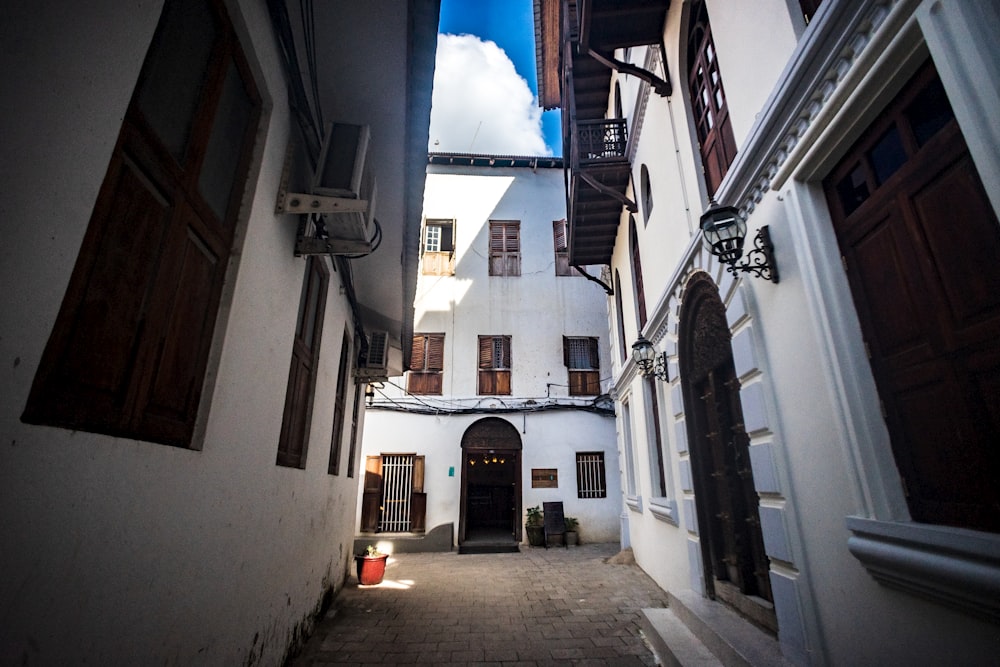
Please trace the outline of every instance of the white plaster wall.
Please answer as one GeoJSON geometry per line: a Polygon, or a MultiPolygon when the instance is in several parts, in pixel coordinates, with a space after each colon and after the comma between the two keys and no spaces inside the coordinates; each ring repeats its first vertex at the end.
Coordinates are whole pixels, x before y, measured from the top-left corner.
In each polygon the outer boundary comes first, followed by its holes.
{"type": "Polygon", "coordinates": [[[0,485],[5,490],[0,505],[0,662],[39,664],[239,664],[280,664],[287,646],[300,634],[327,587],[341,587],[350,557],[357,478],[326,474],[339,347],[349,310],[332,275],[306,470],[274,465],[304,261],[292,256],[294,225],[272,214],[288,133],[286,94],[264,5],[244,2],[233,21],[246,24],[245,47],[268,105],[257,145],[259,164],[247,189],[252,205],[243,223],[244,241],[233,260],[202,408],[206,420],[201,452],[19,423],[37,364],[57,313],[141,63],[159,15],[160,3],[88,3],[70,10],[55,0],[8,8],[2,30],[5,97],[0,124],[5,139],[0,174],[5,190],[0,218],[5,230],[0,277],[7,288],[0,297],[0,353],[5,381],[0,384],[0,485]]]}
{"type": "MultiPolygon", "coordinates": [[[[819,182],[835,160],[822,151],[844,151],[851,141],[830,129],[832,123],[858,132],[878,112],[868,106],[905,57],[921,59],[928,48],[937,64],[988,192],[996,191],[994,161],[982,148],[994,145],[994,131],[968,110],[986,106],[998,93],[994,84],[972,87],[961,83],[997,62],[996,48],[975,29],[959,40],[942,28],[973,24],[996,10],[916,0],[896,3],[865,3],[889,13],[885,23],[906,37],[852,39],[846,57],[867,48],[854,70],[839,61],[844,88],[858,87],[835,98],[833,111],[795,147],[798,156],[777,187],[752,202],[749,228],[769,225],[781,274],[780,285],[744,277],[728,309],[754,468],[783,646],[790,654],[813,664],[981,664],[1000,649],[995,626],[972,615],[879,585],[848,550],[847,516],[907,520],[893,463],[868,452],[888,445],[883,424],[849,420],[878,414],[871,375],[858,379],[855,368],[868,366],[843,272],[819,182]],[[924,22],[929,47],[922,46],[912,14],[924,22]],[[845,418],[844,405],[855,411],[845,418]]],[[[686,220],[701,213],[699,162],[693,153],[682,78],[670,103],[650,96],[633,167],[646,162],[653,177],[654,210],[647,226],[637,217],[649,318],[646,335],[672,356],[671,373],[676,374],[676,318],[681,303],[670,298],[670,280],[690,243],[686,220]],[[686,182],[660,184],[660,173],[686,182]],[[673,133],[665,122],[672,110],[677,121],[673,133]],[[663,264],[646,260],[654,252],[663,264]],[[691,206],[681,205],[686,191],[691,206]]],[[[647,432],[639,400],[641,385],[628,364],[615,378],[616,395],[631,400],[642,511],[628,510],[630,538],[638,563],[666,590],[702,587],[682,401],[676,381],[660,404],[664,447],[678,507],[677,527],[650,513],[647,432]]],[[[708,7],[740,151],[733,169],[754,169],[765,155],[747,154],[747,146],[795,47],[795,27],[787,12],[798,3],[744,3],[710,0],[708,7]]],[[[622,273],[627,341],[636,337],[626,215],[619,230],[612,266],[622,273]]],[[[683,62],[677,39],[686,5],[671,5],[664,40],[674,77],[683,62]]],[[[690,265],[718,274],[718,267],[694,248],[690,265]]],[[[857,3],[827,3],[824,11],[864,11],[857,3]]],[[[726,189],[722,191],[741,205],[749,194],[726,189]]],[[[633,78],[624,77],[623,89],[638,90],[633,78]]],[[[730,278],[724,278],[722,292],[729,295],[730,278]]]]}
{"type": "Polygon", "coordinates": [[[371,408],[367,415],[363,455],[410,452],[425,455],[425,489],[427,493],[427,529],[452,521],[458,529],[460,507],[461,437],[473,422],[490,414],[466,415],[448,414],[455,408],[514,411],[495,415],[514,423],[522,437],[522,508],[553,500],[563,500],[566,515],[581,519],[581,540],[618,542],[620,497],[614,418],[576,410],[531,411],[556,401],[577,406],[590,405],[596,397],[569,397],[562,348],[562,335],[599,337],[602,387],[606,392],[612,370],[608,350],[606,294],[596,284],[581,277],[555,276],[552,222],[566,217],[563,172],[555,168],[488,168],[430,165],[425,192],[424,219],[455,219],[455,276],[419,275],[415,308],[415,333],[445,333],[443,396],[406,396],[404,378],[393,378],[377,397],[375,407],[391,403],[441,410],[438,415],[414,415],[371,408]],[[477,396],[478,335],[510,335],[512,339],[512,396],[477,396]],[[519,220],[521,224],[521,274],[518,278],[488,276],[488,220],[519,220]],[[576,497],[575,452],[604,451],[609,490],[607,499],[581,500],[576,497]],[[556,489],[531,489],[531,467],[559,468],[560,486],[556,489]]]}
{"type": "Polygon", "coordinates": [[[425,456],[425,490],[427,494],[426,530],[448,523],[454,524],[456,541],[460,515],[462,460],[461,439],[466,430],[478,420],[487,417],[499,417],[511,423],[521,436],[522,509],[550,501],[563,501],[565,515],[579,518],[581,542],[617,542],[619,537],[618,510],[621,490],[617,474],[613,418],[593,414],[576,412],[517,413],[501,415],[416,415],[371,409],[366,417],[365,455],[384,453],[413,453],[425,456]],[[607,499],[581,499],[577,497],[575,455],[579,451],[601,451],[605,454],[608,488],[607,499]],[[557,468],[559,480],[558,488],[532,489],[531,468],[557,468]]]}

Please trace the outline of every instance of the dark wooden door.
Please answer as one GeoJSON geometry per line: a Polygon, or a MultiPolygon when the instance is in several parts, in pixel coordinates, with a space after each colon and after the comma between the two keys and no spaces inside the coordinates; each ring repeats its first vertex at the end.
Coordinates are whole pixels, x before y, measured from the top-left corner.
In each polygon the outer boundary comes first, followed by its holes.
{"type": "Polygon", "coordinates": [[[745,431],[740,396],[740,383],[736,375],[725,308],[715,284],[706,273],[693,275],[686,288],[681,315],[680,368],[688,433],[699,531],[708,595],[725,602],[759,625],[775,632],[777,627],[769,576],[769,560],[765,552],[759,516],[759,499],[755,488],[749,453],[749,437],[745,431]]]}
{"type": "Polygon", "coordinates": [[[825,184],[839,241],[911,515],[917,521],[1000,531],[1000,264],[1000,228],[935,72],[929,65],[917,75],[840,164],[825,184]]]}

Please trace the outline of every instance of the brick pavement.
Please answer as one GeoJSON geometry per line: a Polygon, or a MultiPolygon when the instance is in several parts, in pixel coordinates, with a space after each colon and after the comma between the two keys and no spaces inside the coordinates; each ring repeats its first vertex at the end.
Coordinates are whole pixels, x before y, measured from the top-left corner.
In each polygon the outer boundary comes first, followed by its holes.
{"type": "Polygon", "coordinates": [[[360,587],[353,573],[297,658],[288,663],[293,667],[317,667],[325,665],[491,665],[509,667],[556,665],[605,666],[656,665],[639,629],[639,609],[667,606],[667,595],[636,565],[605,562],[619,551],[617,544],[591,544],[572,548],[523,548],[522,553],[481,555],[452,553],[401,554],[391,559],[381,586],[360,587]]]}

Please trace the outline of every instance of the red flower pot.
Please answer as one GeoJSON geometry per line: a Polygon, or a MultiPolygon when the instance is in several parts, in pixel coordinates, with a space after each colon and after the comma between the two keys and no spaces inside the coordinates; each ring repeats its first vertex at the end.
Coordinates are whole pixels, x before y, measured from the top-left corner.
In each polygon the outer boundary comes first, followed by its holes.
{"type": "Polygon", "coordinates": [[[375,556],[361,555],[355,556],[357,569],[357,576],[361,585],[377,585],[383,580],[388,554],[373,555],[375,556]]]}

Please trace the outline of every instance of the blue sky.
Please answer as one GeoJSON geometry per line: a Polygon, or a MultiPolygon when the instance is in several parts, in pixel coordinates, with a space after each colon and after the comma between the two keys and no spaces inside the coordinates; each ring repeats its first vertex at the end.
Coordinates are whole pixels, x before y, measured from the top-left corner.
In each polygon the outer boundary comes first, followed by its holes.
{"type": "MultiPolygon", "coordinates": [[[[523,153],[527,144],[513,141],[510,150],[497,149],[497,144],[487,143],[486,135],[491,125],[497,133],[510,126],[508,121],[498,121],[485,117],[491,113],[489,106],[476,108],[475,101],[486,96],[473,93],[476,88],[464,82],[460,86],[455,79],[466,76],[455,69],[457,62],[450,68],[443,67],[441,58],[461,47],[463,55],[453,57],[471,68],[476,67],[501,87],[493,104],[512,98],[519,100],[508,113],[524,116],[514,129],[505,130],[509,135],[517,134],[527,125],[537,126],[539,114],[514,93],[504,92],[503,85],[513,85],[505,79],[505,73],[496,62],[494,53],[481,44],[452,42],[439,42],[439,72],[455,83],[446,100],[443,96],[435,98],[435,108],[442,113],[441,121],[435,125],[432,114],[431,150],[453,150],[461,152],[523,153]],[[469,121],[474,128],[472,137],[466,136],[449,141],[442,136],[459,123],[442,120],[446,104],[462,105],[473,118],[469,121]],[[477,60],[480,54],[485,60],[477,60]]],[[[442,0],[439,32],[455,35],[475,35],[483,42],[492,41],[506,53],[518,75],[526,81],[531,94],[535,96],[534,106],[537,107],[537,89],[535,63],[533,11],[532,0],[442,0]]],[[[534,152],[561,155],[561,144],[559,111],[541,113],[542,136],[547,150],[534,152]]]]}

